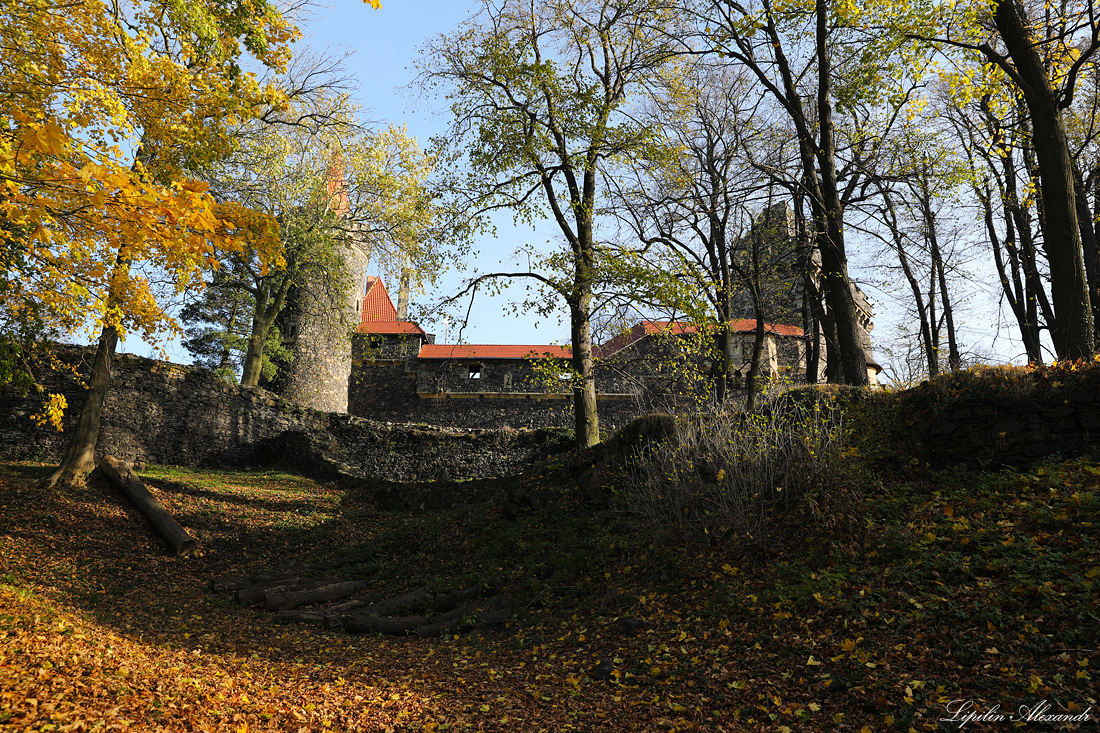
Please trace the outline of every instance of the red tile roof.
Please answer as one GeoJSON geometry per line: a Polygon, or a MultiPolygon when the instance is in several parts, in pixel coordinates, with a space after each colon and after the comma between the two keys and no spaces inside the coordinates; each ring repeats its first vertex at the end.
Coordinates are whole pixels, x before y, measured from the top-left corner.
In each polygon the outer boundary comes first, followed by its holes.
{"type": "MultiPolygon", "coordinates": [[[[779,336],[803,337],[804,333],[800,327],[787,324],[771,324],[765,323],[765,331],[779,336]]],[[[738,319],[731,322],[731,326],[735,332],[743,333],[754,332],[757,326],[757,321],[754,319],[738,319]]]]}
{"type": "MultiPolygon", "coordinates": [[[[605,358],[630,346],[648,336],[660,334],[674,335],[698,333],[698,327],[692,324],[673,321],[654,321],[646,320],[638,323],[629,331],[622,334],[601,345],[594,348],[594,357],[605,358]]],[[[767,332],[781,336],[801,337],[804,333],[800,327],[784,324],[766,324],[765,328],[767,332]]],[[[730,322],[734,333],[750,333],[756,331],[756,319],[737,319],[730,322]]]]}
{"type": "Polygon", "coordinates": [[[366,281],[366,290],[362,301],[361,322],[363,326],[377,322],[397,322],[397,311],[381,279],[374,276],[367,276],[366,281]]]}
{"type": "Polygon", "coordinates": [[[445,344],[441,345],[423,345],[419,353],[419,359],[524,359],[547,358],[571,358],[571,348],[552,345],[458,345],[445,344]]]}
{"type": "Polygon", "coordinates": [[[412,322],[396,321],[387,322],[381,321],[362,323],[357,329],[357,333],[387,335],[392,335],[411,334],[424,335],[425,333],[421,327],[417,324],[412,322]]]}

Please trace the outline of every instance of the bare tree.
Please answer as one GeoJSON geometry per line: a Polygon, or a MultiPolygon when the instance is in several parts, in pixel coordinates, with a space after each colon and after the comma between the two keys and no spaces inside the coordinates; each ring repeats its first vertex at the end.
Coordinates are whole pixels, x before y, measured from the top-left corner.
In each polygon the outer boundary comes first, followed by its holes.
{"type": "Polygon", "coordinates": [[[1093,355],[1096,343],[1078,212],[1079,202],[1074,183],[1075,171],[1064,115],[1071,106],[1082,71],[1088,68],[1100,46],[1100,19],[1092,2],[1033,8],[1018,0],[1004,0],[993,5],[989,16],[979,16],[977,26],[963,22],[946,26],[943,37],[927,39],[979,53],[985,61],[996,66],[1012,84],[1027,112],[1031,148],[1035,155],[1036,179],[1040,182],[1042,246],[1048,260],[1053,318],[1048,322],[1058,358],[1081,358],[1093,355]]]}
{"type": "MultiPolygon", "coordinates": [[[[828,308],[823,314],[828,320],[827,333],[835,333],[835,354],[830,354],[828,362],[839,365],[843,382],[866,386],[869,380],[844,241],[844,195],[838,174],[837,139],[835,115],[833,55],[838,27],[831,15],[827,0],[776,9],[769,0],[748,6],[726,0],[712,0],[702,11],[702,19],[719,27],[710,36],[719,53],[743,66],[781,109],[792,126],[798,145],[801,170],[797,178],[812,211],[813,233],[821,261],[821,288],[828,308]],[[804,83],[813,79],[808,91],[804,83]],[[809,52],[793,55],[812,47],[809,52]]],[[[847,181],[847,192],[854,191],[854,176],[847,181]]]]}

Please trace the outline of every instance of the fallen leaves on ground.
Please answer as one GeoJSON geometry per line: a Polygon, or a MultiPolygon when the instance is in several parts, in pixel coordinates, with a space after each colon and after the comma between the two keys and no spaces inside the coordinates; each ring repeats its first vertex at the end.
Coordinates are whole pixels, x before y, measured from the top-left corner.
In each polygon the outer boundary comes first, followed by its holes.
{"type": "MultiPolygon", "coordinates": [[[[939,720],[954,699],[1009,712],[1047,699],[1060,711],[1096,710],[1100,553],[1096,521],[1100,468],[1082,460],[999,474],[948,472],[880,485],[868,494],[865,541],[844,551],[807,538],[754,561],[727,545],[694,552],[640,542],[603,510],[548,504],[507,520],[483,506],[440,513],[375,511],[346,489],[275,471],[208,471],[155,468],[148,483],[161,501],[202,543],[196,556],[171,557],[143,518],[104,482],[62,492],[37,487],[41,467],[12,465],[0,477],[0,730],[326,731],[678,731],[869,731],[958,729],[939,720]],[[385,591],[426,578],[462,585],[472,573],[505,572],[522,607],[512,623],[485,636],[436,640],[352,636],[308,626],[277,626],[268,614],[238,606],[204,590],[208,579],[364,546],[378,547],[378,556],[357,570],[385,591]],[[550,556],[556,539],[563,561],[550,556]]],[[[1004,730],[1006,725],[971,723],[966,730],[1004,730]]]]}

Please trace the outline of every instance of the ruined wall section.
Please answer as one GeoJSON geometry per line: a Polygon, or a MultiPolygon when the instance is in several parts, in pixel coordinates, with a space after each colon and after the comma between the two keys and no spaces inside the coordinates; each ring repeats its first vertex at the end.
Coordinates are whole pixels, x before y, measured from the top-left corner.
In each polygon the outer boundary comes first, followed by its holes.
{"type": "MultiPolygon", "coordinates": [[[[396,425],[301,407],[263,389],[243,387],[217,379],[209,370],[120,353],[115,361],[96,451],[97,457],[110,453],[125,460],[188,466],[213,465],[247,465],[274,459],[322,461],[354,476],[374,477],[392,481],[478,478],[519,473],[545,459],[548,436],[516,430],[505,431],[449,429],[425,425],[396,425]]],[[[8,390],[0,390],[0,458],[57,462],[63,454],[85,399],[86,389],[67,371],[43,373],[40,377],[49,390],[67,398],[63,433],[37,425],[31,417],[42,408],[39,396],[22,397],[8,390]]],[[[58,358],[86,378],[95,350],[82,347],[57,347],[58,358]]]]}

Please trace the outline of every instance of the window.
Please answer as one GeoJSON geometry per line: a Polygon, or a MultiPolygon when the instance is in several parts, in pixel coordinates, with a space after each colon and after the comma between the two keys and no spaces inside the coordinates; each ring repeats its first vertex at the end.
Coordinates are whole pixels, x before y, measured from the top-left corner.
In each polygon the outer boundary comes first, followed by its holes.
{"type": "Polygon", "coordinates": [[[369,342],[370,348],[375,349],[380,348],[384,343],[384,337],[375,335],[370,337],[369,342]]]}
{"type": "Polygon", "coordinates": [[[512,386],[513,378],[512,373],[506,373],[503,377],[503,386],[507,388],[512,386]]]}
{"type": "Polygon", "coordinates": [[[470,364],[468,368],[468,379],[480,379],[482,375],[482,368],[480,364],[470,364]]]}

